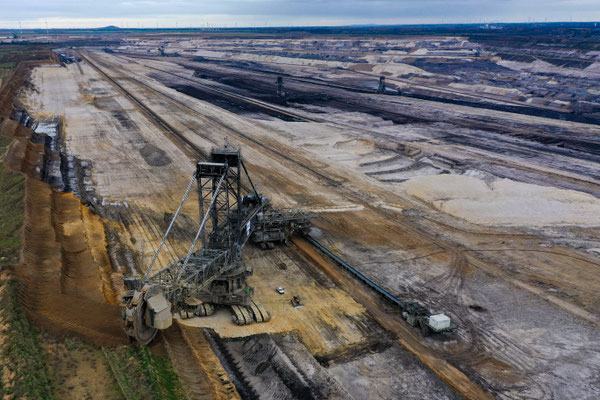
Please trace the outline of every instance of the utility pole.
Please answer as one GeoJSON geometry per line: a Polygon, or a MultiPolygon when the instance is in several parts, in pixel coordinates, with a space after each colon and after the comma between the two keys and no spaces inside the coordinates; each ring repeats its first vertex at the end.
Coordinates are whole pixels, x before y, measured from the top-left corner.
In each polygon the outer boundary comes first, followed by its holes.
{"type": "Polygon", "coordinates": [[[381,76],[379,81],[379,85],[377,91],[378,94],[385,94],[386,90],[385,80],[385,76],[381,76]]]}
{"type": "Polygon", "coordinates": [[[284,86],[283,79],[280,75],[278,78],[277,76],[277,96],[284,99],[287,97],[287,93],[285,91],[284,86]]]}
{"type": "Polygon", "coordinates": [[[21,21],[19,21],[20,33],[22,37],[23,34],[21,21]]]}

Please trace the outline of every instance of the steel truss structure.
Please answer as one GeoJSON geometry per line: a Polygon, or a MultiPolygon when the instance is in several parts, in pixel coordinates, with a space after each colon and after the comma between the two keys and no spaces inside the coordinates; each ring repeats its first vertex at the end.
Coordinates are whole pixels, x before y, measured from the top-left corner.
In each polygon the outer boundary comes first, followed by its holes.
{"type": "Polygon", "coordinates": [[[243,162],[241,152],[225,143],[224,148],[213,148],[208,162],[197,162],[196,170],[164,236],[143,278],[126,278],[129,290],[124,297],[125,308],[123,313],[126,333],[144,344],[150,342],[158,329],[163,329],[171,324],[172,313],[178,313],[182,318],[211,315],[215,305],[226,305],[231,307],[234,322],[240,325],[255,322],[267,322],[271,314],[252,300],[254,290],[246,281],[253,271],[243,261],[242,250],[249,239],[264,248],[272,248],[277,243],[285,243],[290,235],[297,231],[306,231],[310,226],[310,216],[307,211],[299,209],[280,210],[271,208],[269,199],[258,193],[243,162]],[[199,209],[202,221],[187,254],[176,262],[151,275],[155,263],[195,183],[197,183],[199,209]],[[242,177],[247,179],[246,187],[242,183],[242,177]],[[197,248],[199,240],[203,246],[197,248]]]}

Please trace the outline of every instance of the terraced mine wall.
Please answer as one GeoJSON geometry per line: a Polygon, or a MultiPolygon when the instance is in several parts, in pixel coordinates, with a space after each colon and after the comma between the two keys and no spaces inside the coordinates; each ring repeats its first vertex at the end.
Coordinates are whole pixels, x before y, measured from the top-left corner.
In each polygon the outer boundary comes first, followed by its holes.
{"type": "Polygon", "coordinates": [[[60,334],[68,332],[97,344],[116,344],[124,341],[118,323],[119,319],[118,294],[119,273],[114,276],[107,248],[107,242],[102,218],[82,203],[75,193],[85,193],[86,163],[68,156],[62,147],[60,129],[62,122],[58,117],[45,122],[47,128],[54,126],[52,134],[35,132],[30,126],[39,127],[39,121],[35,121],[22,111],[17,111],[11,116],[18,120],[4,119],[0,126],[0,134],[13,139],[4,160],[8,167],[25,175],[25,201],[22,240],[21,264],[15,269],[15,274],[22,283],[19,298],[25,312],[32,321],[53,333],[60,334]]]}

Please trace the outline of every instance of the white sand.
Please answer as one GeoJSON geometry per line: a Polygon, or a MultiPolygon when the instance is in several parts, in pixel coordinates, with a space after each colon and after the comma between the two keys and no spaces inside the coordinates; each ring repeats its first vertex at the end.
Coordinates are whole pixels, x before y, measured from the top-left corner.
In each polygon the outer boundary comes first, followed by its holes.
{"type": "Polygon", "coordinates": [[[381,75],[387,75],[393,77],[397,77],[409,74],[413,74],[425,76],[431,76],[432,74],[425,71],[425,70],[406,64],[402,64],[397,63],[393,64],[384,64],[376,65],[372,68],[372,72],[381,75]]]}
{"type": "Polygon", "coordinates": [[[497,61],[497,64],[510,69],[520,71],[527,71],[535,73],[557,74],[565,76],[571,76],[584,78],[587,77],[600,77],[600,70],[597,65],[598,63],[592,64],[583,70],[575,68],[567,68],[561,67],[539,60],[529,63],[505,60],[497,61]]]}
{"type": "Polygon", "coordinates": [[[238,54],[227,52],[221,52],[206,50],[196,50],[193,54],[213,59],[229,59],[243,61],[256,61],[273,64],[280,64],[304,66],[316,67],[341,68],[347,69],[355,64],[355,63],[323,60],[316,60],[304,58],[296,58],[272,55],[250,54],[244,53],[238,54]]]}
{"type": "Polygon", "coordinates": [[[548,226],[553,225],[600,225],[600,199],[588,194],[576,191],[516,182],[508,179],[496,180],[489,184],[473,176],[457,175],[432,175],[417,177],[401,184],[400,188],[410,195],[427,202],[440,210],[473,223],[488,225],[548,226]]]}
{"type": "Polygon", "coordinates": [[[506,88],[491,86],[490,85],[476,84],[472,85],[468,84],[454,83],[450,83],[449,86],[454,88],[468,90],[473,92],[477,92],[497,95],[504,96],[510,96],[514,97],[524,95],[520,90],[512,88],[506,88]]]}

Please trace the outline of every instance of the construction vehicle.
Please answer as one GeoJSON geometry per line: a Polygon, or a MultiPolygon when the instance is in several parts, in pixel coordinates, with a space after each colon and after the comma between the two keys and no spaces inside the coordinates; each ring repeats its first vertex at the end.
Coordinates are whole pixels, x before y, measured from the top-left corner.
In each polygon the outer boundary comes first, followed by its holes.
{"type": "Polygon", "coordinates": [[[379,94],[385,94],[386,92],[385,76],[381,76],[380,78],[378,87],[377,92],[379,94]]]}
{"type": "Polygon", "coordinates": [[[424,336],[428,336],[433,333],[439,333],[454,331],[457,327],[446,314],[433,314],[425,307],[418,303],[410,301],[398,301],[397,304],[402,311],[402,316],[411,326],[420,328],[424,336]]]}
{"type": "Polygon", "coordinates": [[[208,162],[197,162],[196,170],[163,238],[143,277],[128,277],[124,279],[128,289],[123,298],[123,316],[126,334],[143,344],[149,343],[159,330],[168,328],[172,323],[173,315],[178,314],[181,319],[206,316],[215,313],[215,307],[228,306],[232,312],[233,322],[239,325],[270,321],[271,314],[253,299],[254,288],[248,285],[247,280],[254,271],[243,261],[242,250],[249,239],[264,248],[270,248],[279,243],[285,243],[290,235],[298,231],[306,232],[309,228],[311,215],[303,210],[278,210],[271,207],[269,199],[258,193],[244,164],[240,150],[229,146],[226,141],[224,148],[213,148],[208,162]],[[153,267],[195,182],[197,182],[198,198],[201,220],[199,228],[187,254],[169,266],[153,274],[153,267]],[[197,249],[198,240],[203,245],[197,249]],[[242,184],[243,176],[247,182],[242,184]]]}
{"type": "Polygon", "coordinates": [[[290,301],[294,308],[300,308],[304,307],[299,296],[295,295],[294,295],[290,301]]]}

